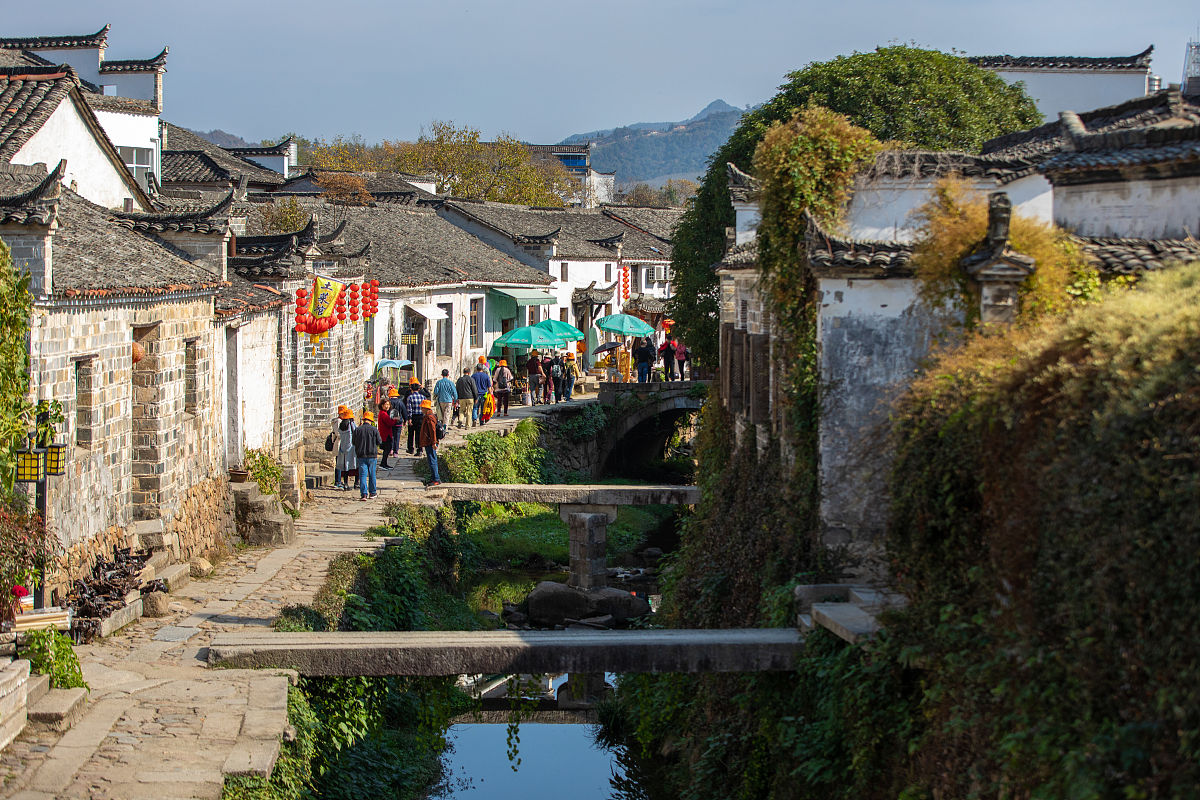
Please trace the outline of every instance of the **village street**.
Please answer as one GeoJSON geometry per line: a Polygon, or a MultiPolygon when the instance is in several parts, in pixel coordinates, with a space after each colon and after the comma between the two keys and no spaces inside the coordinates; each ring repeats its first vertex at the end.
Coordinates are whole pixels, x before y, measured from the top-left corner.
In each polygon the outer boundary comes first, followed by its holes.
{"type": "MultiPolygon", "coordinates": [[[[412,469],[418,458],[401,456],[392,472],[379,472],[380,494],[376,500],[362,504],[357,493],[317,489],[296,523],[297,536],[291,544],[277,549],[240,549],[220,563],[209,578],[196,579],[171,596],[169,617],[141,618],[109,638],[76,648],[90,692],[82,718],[65,734],[28,729],[0,755],[1,797],[16,800],[47,800],[55,797],[166,800],[173,798],[220,798],[225,774],[269,774],[287,727],[287,686],[296,676],[286,671],[209,670],[206,647],[217,632],[272,625],[283,606],[310,602],[325,580],[329,564],[340,553],[371,552],[383,545],[362,536],[369,528],[384,524],[383,507],[388,501],[433,502],[412,469]]],[[[509,418],[492,420],[483,430],[504,432],[544,409],[517,406],[509,418]]],[[[451,428],[443,445],[461,444],[468,429],[451,428]]]]}

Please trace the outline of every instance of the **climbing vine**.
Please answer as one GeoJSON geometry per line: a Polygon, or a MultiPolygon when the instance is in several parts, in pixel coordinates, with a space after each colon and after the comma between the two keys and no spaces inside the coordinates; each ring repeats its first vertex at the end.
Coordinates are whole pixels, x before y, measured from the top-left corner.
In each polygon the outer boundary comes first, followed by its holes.
{"type": "Polygon", "coordinates": [[[15,491],[16,449],[24,443],[32,409],[28,396],[30,386],[28,341],[32,308],[32,297],[29,291],[30,274],[15,269],[8,246],[0,240],[0,502],[11,503],[17,499],[15,491]]]}

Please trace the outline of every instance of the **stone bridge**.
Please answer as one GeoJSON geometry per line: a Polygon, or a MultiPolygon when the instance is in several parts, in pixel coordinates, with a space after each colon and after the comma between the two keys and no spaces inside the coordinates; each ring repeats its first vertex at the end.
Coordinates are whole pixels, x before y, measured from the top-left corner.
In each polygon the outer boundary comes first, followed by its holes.
{"type": "Polygon", "coordinates": [[[803,648],[802,635],[795,629],[648,630],[574,631],[323,632],[319,633],[219,632],[209,647],[209,664],[215,667],[244,668],[289,668],[309,676],[444,676],[465,674],[735,672],[786,671],[794,668],[803,648]]]}
{"type": "Polygon", "coordinates": [[[612,418],[604,441],[600,442],[599,464],[606,465],[615,459],[617,467],[655,459],[661,455],[679,420],[686,415],[700,410],[707,398],[710,381],[673,381],[645,383],[603,382],[599,384],[598,403],[613,407],[618,413],[612,418]]]}
{"type": "Polygon", "coordinates": [[[560,516],[569,525],[570,576],[567,584],[580,589],[596,589],[606,586],[606,536],[608,523],[616,521],[618,507],[630,505],[694,505],[700,501],[699,487],[686,485],[471,484],[443,484],[436,490],[444,500],[513,503],[521,502],[558,504],[560,516]]]}

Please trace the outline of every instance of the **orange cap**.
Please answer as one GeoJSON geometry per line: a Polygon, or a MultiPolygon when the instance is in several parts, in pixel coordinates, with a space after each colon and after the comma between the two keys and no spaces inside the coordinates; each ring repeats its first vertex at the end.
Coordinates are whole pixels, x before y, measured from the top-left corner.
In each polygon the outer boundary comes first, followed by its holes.
{"type": "Polygon", "coordinates": [[[351,419],[353,415],[349,409],[344,406],[339,408],[338,417],[341,419],[351,419]]]}
{"type": "Polygon", "coordinates": [[[484,364],[488,361],[486,357],[482,355],[478,357],[478,363],[484,364]]]}
{"type": "Polygon", "coordinates": [[[388,397],[398,397],[399,393],[395,386],[391,386],[388,391],[388,397]]]}
{"type": "Polygon", "coordinates": [[[573,353],[567,353],[566,358],[569,360],[574,360],[575,357],[573,353]]]}
{"type": "Polygon", "coordinates": [[[410,385],[419,385],[419,380],[415,377],[417,376],[412,376],[409,381],[410,385]]]}
{"type": "Polygon", "coordinates": [[[364,421],[374,421],[375,417],[373,413],[369,411],[364,411],[362,416],[364,421]]]}
{"type": "Polygon", "coordinates": [[[507,366],[507,361],[504,359],[500,359],[498,363],[498,366],[507,366]]]}
{"type": "Polygon", "coordinates": [[[432,405],[430,400],[426,399],[421,401],[420,407],[423,409],[431,409],[432,405]]]}

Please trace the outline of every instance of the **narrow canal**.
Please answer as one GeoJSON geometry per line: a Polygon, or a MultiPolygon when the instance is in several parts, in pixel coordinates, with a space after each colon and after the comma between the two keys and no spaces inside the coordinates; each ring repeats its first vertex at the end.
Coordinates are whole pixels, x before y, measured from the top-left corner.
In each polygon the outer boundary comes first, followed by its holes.
{"type": "Polygon", "coordinates": [[[550,724],[526,722],[520,724],[520,763],[515,770],[508,757],[508,728],[501,724],[454,724],[447,733],[449,747],[443,756],[444,776],[441,786],[429,797],[441,800],[540,800],[568,796],[573,800],[606,800],[614,796],[613,779],[625,776],[613,751],[594,743],[594,727],[586,724],[550,724]]]}

